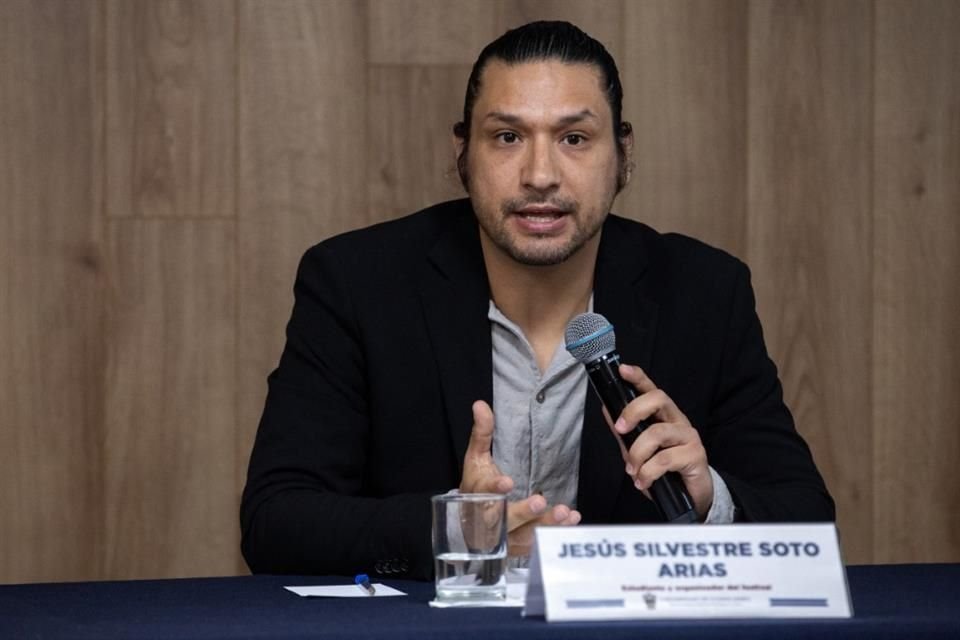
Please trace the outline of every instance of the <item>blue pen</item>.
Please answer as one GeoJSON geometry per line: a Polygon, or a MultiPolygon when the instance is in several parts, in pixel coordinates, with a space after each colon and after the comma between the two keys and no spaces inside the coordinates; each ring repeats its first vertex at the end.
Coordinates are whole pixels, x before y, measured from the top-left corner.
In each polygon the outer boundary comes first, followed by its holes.
{"type": "Polygon", "coordinates": [[[355,584],[361,589],[369,596],[374,596],[376,591],[374,586],[371,583],[369,578],[367,574],[359,574],[355,576],[355,584]]]}

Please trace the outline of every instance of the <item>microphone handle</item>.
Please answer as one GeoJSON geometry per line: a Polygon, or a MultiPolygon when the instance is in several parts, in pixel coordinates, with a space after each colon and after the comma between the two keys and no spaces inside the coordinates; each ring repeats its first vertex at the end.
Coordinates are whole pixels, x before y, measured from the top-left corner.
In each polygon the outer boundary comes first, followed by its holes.
{"type": "MultiPolygon", "coordinates": [[[[619,354],[614,351],[599,357],[586,365],[588,376],[594,389],[613,420],[616,420],[628,403],[637,397],[635,391],[620,375],[618,369],[620,362],[619,354]]],[[[695,523],[697,519],[695,508],[679,474],[671,471],[654,481],[650,489],[650,493],[661,514],[667,522],[674,524],[695,523]]],[[[650,422],[646,420],[638,424],[632,432],[619,436],[628,450],[639,434],[649,426],[650,422]]]]}

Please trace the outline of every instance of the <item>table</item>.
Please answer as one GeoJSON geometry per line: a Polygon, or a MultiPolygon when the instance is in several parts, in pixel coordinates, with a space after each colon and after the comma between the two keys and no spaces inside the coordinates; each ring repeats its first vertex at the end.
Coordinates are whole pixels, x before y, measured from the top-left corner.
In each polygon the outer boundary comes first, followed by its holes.
{"type": "Polygon", "coordinates": [[[851,566],[847,570],[855,616],[845,620],[767,620],[627,621],[584,623],[548,623],[541,619],[522,618],[519,608],[435,609],[426,605],[433,595],[433,584],[398,580],[383,582],[408,593],[408,597],[339,599],[301,598],[281,588],[285,585],[349,584],[348,577],[266,576],[103,582],[34,584],[0,586],[0,638],[165,638],[391,638],[520,639],[619,638],[694,639],[725,638],[744,640],[751,638],[960,638],[960,564],[913,564],[909,565],[851,566]]]}

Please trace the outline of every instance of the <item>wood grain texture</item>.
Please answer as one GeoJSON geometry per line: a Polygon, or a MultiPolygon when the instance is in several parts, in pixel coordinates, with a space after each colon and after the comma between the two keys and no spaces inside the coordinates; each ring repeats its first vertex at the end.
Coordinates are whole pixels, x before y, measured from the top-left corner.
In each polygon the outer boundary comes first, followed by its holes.
{"type": "Polygon", "coordinates": [[[457,66],[422,67],[372,66],[369,73],[368,132],[367,156],[370,162],[369,199],[371,213],[379,219],[393,218],[442,201],[466,196],[457,173],[452,137],[452,125],[462,117],[463,97],[471,67],[457,66]]]}
{"type": "Polygon", "coordinates": [[[802,2],[752,1],[750,8],[749,166],[748,261],[753,270],[759,310],[774,360],[780,365],[786,398],[836,501],[843,549],[847,562],[865,562],[871,558],[873,529],[863,525],[873,519],[872,429],[868,417],[871,413],[871,303],[871,224],[872,4],[867,1],[838,3],[823,0],[802,2]]]}
{"type": "MultiPolygon", "coordinates": [[[[240,117],[241,179],[239,220],[238,361],[236,449],[240,464],[235,486],[243,487],[248,460],[266,392],[266,376],[277,364],[284,341],[284,327],[293,305],[292,289],[297,262],[308,246],[341,231],[364,226],[378,219],[368,214],[367,189],[373,169],[366,157],[366,19],[355,3],[302,1],[278,3],[244,2],[240,5],[240,117]]],[[[245,568],[237,555],[237,569],[245,568]]]]}
{"type": "Polygon", "coordinates": [[[873,416],[876,489],[875,500],[876,562],[960,560],[960,397],[960,174],[960,4],[948,0],[907,3],[882,1],[877,5],[874,220],[875,359],[873,371],[874,393],[873,416]]]}
{"type": "Polygon", "coordinates": [[[235,360],[235,236],[234,221],[139,220],[113,220],[109,226],[111,286],[106,329],[109,338],[105,435],[103,444],[106,514],[104,577],[115,578],[221,575],[233,572],[238,545],[234,394],[235,360]]]}
{"type": "Polygon", "coordinates": [[[497,3],[471,0],[447,0],[441,3],[434,0],[390,0],[369,2],[368,40],[369,44],[369,63],[381,65],[405,65],[472,64],[483,47],[498,34],[496,30],[497,3]]]}
{"type": "Polygon", "coordinates": [[[122,217],[229,217],[235,214],[234,176],[236,161],[235,119],[236,115],[235,74],[235,17],[233,0],[205,0],[201,2],[170,0],[109,0],[106,4],[107,70],[107,149],[108,216],[122,217]]]}
{"type": "Polygon", "coordinates": [[[97,575],[103,510],[101,437],[103,343],[101,329],[103,282],[98,186],[101,178],[96,62],[98,54],[97,8],[93,2],[13,0],[0,3],[0,296],[0,509],[0,582],[81,579],[97,575]]]}
{"type": "Polygon", "coordinates": [[[747,6],[745,2],[710,2],[702,0],[659,0],[652,2],[626,3],[626,54],[622,65],[625,90],[625,118],[634,124],[636,166],[631,183],[620,198],[617,211],[665,231],[678,231],[694,236],[741,256],[746,254],[746,166],[747,6]]]}

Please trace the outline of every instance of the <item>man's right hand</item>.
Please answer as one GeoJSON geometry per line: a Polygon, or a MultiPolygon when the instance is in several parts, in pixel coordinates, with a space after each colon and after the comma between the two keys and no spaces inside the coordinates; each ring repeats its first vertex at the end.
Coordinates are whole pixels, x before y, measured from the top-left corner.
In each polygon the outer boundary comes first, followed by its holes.
{"type": "MultiPolygon", "coordinates": [[[[463,493],[487,493],[508,494],[514,487],[513,480],[501,472],[493,460],[492,447],[494,428],[494,415],[488,404],[478,400],[472,406],[474,422],[464,461],[462,478],[459,490],[463,493]]],[[[536,494],[508,504],[508,555],[513,556],[529,555],[533,543],[535,527],[540,525],[569,526],[578,524],[581,518],[580,513],[564,505],[556,505],[549,509],[545,497],[536,494]]]]}

